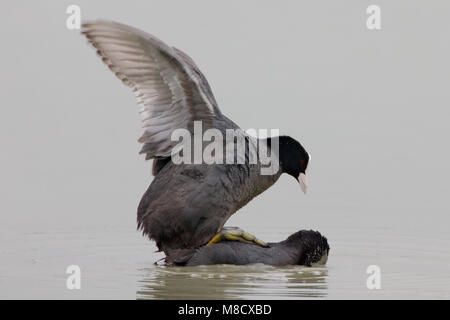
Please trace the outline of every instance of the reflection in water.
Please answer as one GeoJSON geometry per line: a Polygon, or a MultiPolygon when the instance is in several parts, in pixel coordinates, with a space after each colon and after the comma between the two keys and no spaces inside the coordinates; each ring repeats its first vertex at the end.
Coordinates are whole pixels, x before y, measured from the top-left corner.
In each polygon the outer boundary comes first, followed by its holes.
{"type": "Polygon", "coordinates": [[[292,299],[320,297],[325,297],[327,293],[327,285],[328,271],[326,267],[303,267],[299,266],[275,267],[257,264],[244,266],[225,265],[190,267],[175,267],[153,266],[141,270],[142,278],[138,285],[137,299],[292,299]]]}

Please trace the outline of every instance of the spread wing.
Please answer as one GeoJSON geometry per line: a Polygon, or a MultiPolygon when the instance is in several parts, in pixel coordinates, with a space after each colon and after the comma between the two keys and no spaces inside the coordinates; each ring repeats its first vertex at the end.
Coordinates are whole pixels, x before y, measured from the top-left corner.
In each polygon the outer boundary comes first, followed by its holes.
{"type": "Polygon", "coordinates": [[[202,121],[203,128],[211,127],[214,119],[222,116],[212,93],[211,89],[204,76],[190,57],[181,51],[167,45],[155,37],[142,31],[120,23],[105,21],[94,21],[83,23],[82,32],[96,49],[103,61],[114,73],[121,80],[132,89],[141,108],[140,113],[142,117],[144,132],[138,141],[144,144],[140,153],[146,153],[146,159],[158,158],[170,156],[172,148],[179,142],[170,139],[173,130],[180,128],[189,129],[192,133],[194,121],[202,121]]]}

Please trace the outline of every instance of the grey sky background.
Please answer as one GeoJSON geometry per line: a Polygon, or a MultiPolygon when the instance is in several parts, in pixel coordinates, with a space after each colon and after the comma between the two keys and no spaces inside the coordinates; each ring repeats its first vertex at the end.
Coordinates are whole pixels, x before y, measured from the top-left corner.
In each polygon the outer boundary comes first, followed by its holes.
{"type": "Polygon", "coordinates": [[[140,198],[151,181],[151,164],[138,155],[141,126],[136,102],[132,94],[102,63],[78,32],[66,29],[66,9],[69,4],[79,4],[83,19],[109,19],[129,24],[151,33],[188,53],[196,62],[207,77],[222,111],[243,128],[275,128],[300,140],[312,156],[309,193],[304,197],[297,182],[284,175],[277,184],[240,211],[228,222],[257,234],[259,227],[314,228],[325,232],[351,226],[385,228],[394,233],[423,234],[433,231],[448,237],[449,211],[448,196],[449,190],[450,46],[450,2],[444,1],[206,1],[3,1],[0,5],[0,30],[2,42],[0,90],[0,229],[2,234],[29,231],[67,230],[75,231],[118,226],[135,229],[135,213],[140,198]],[[369,31],[366,27],[366,7],[371,4],[380,5],[382,14],[382,31],[369,31]]]}

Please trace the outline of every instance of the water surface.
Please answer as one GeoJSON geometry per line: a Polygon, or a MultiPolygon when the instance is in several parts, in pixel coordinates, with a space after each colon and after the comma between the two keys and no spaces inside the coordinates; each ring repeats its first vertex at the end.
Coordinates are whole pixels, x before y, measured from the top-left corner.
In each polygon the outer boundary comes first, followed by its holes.
{"type": "MultiPolygon", "coordinates": [[[[104,230],[91,229],[80,232],[34,232],[10,235],[6,243],[2,236],[0,279],[0,298],[36,298],[77,299],[81,298],[142,299],[326,299],[354,298],[358,299],[405,298],[434,298],[441,299],[450,298],[450,281],[449,270],[450,252],[440,249],[450,245],[450,241],[433,236],[419,237],[412,235],[389,235],[392,230],[363,229],[349,229],[327,234],[331,248],[329,260],[326,266],[316,267],[291,266],[273,267],[259,264],[246,266],[221,265],[215,266],[183,267],[155,266],[154,262],[161,257],[152,244],[132,230],[112,228],[104,230]],[[67,290],[65,268],[72,264],[80,265],[82,272],[82,290],[67,290]],[[373,264],[379,265],[382,272],[382,289],[369,291],[366,286],[366,268],[373,264]]],[[[270,241],[279,240],[290,234],[289,229],[265,230],[260,235],[270,241]]]]}

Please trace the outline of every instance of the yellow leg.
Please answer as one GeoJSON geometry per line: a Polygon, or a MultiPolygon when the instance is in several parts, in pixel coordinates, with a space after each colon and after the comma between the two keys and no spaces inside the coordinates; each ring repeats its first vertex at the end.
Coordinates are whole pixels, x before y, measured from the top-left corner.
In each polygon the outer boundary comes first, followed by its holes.
{"type": "Polygon", "coordinates": [[[258,245],[262,247],[267,247],[267,244],[263,241],[237,227],[225,227],[209,241],[207,245],[211,245],[225,240],[230,241],[237,241],[252,244],[258,245]]]}

